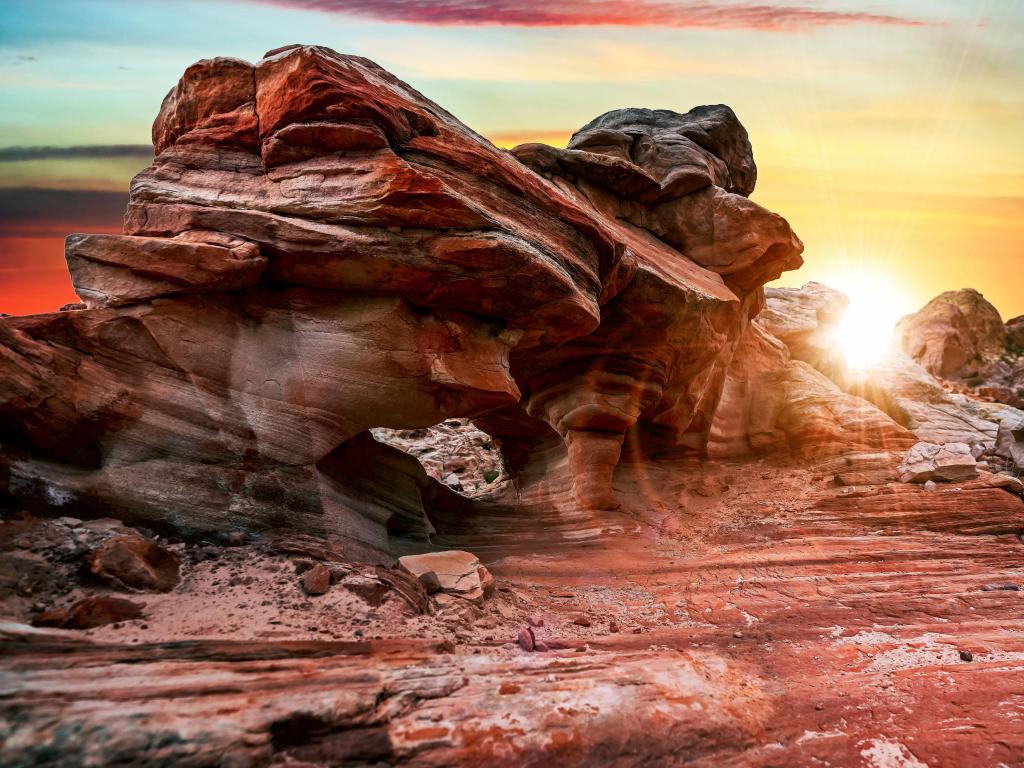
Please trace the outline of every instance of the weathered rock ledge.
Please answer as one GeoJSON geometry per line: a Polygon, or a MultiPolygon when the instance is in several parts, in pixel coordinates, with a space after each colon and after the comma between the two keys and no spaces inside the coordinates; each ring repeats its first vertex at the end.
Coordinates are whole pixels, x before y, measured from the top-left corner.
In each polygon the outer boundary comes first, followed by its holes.
{"type": "Polygon", "coordinates": [[[288,46],[255,63],[217,58],[192,65],[168,95],[153,126],[155,162],[133,180],[123,235],[72,235],[66,244],[69,270],[86,309],[2,320],[0,414],[5,490],[18,503],[80,516],[112,513],[130,521],[197,534],[237,528],[264,535],[292,530],[346,541],[353,555],[389,560],[398,540],[428,541],[433,533],[456,532],[473,512],[392,448],[373,444],[369,429],[424,429],[452,417],[470,418],[502,444],[511,478],[500,508],[549,516],[554,531],[573,537],[594,535],[610,523],[598,512],[620,508],[611,480],[623,448],[646,456],[725,443],[729,454],[772,444],[804,446],[809,432],[838,437],[851,428],[850,414],[822,407],[809,427],[787,404],[812,383],[747,328],[763,303],[762,284],[801,264],[802,245],[783,219],[748,200],[757,174],[747,134],[729,107],[699,107],[685,114],[637,109],[610,111],[578,131],[565,150],[533,144],[502,152],[395,77],[367,60],[312,46],[288,46]],[[720,400],[739,397],[730,381],[747,373],[739,355],[758,356],[761,370],[788,370],[788,389],[767,412],[715,428],[720,400]]]}
{"type": "MultiPolygon", "coordinates": [[[[970,342],[969,364],[991,364],[998,327],[973,295],[905,322],[907,353],[893,354],[867,380],[849,377],[831,337],[846,300],[826,286],[764,290],[764,284],[801,264],[802,245],[783,218],[750,201],[757,175],[748,135],[729,107],[613,110],[585,125],[564,150],[532,143],[505,153],[373,62],[312,46],[286,46],[253,63],[221,58],[195,63],[166,97],[153,127],[154,163],[133,181],[123,234],[69,236],[67,264],[83,305],[63,312],[0,320],[0,765],[329,766],[1024,766],[1024,588],[1023,413],[932,376],[918,362],[949,376],[958,353],[942,346],[970,342]]],[[[999,338],[1019,346],[1013,321],[999,338]]]]}

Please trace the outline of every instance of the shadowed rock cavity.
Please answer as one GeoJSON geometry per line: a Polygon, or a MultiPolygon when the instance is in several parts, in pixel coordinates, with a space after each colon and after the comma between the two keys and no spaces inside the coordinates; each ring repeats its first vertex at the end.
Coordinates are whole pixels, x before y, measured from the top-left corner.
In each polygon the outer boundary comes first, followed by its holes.
{"type": "Polygon", "coordinates": [[[502,152],[374,62],[319,47],[293,46],[273,51],[255,65],[232,59],[205,60],[191,66],[165,100],[153,127],[155,162],[133,179],[123,235],[71,235],[66,246],[69,270],[86,309],[0,320],[0,431],[6,493],[22,502],[84,514],[97,510],[189,531],[289,529],[338,539],[362,555],[387,557],[396,537],[424,539],[471,529],[485,511],[513,529],[524,516],[541,515],[552,535],[586,536],[606,526],[592,514],[621,504],[612,484],[624,449],[634,463],[665,452],[706,451],[724,396],[761,414],[726,425],[716,442],[735,453],[764,447],[761,422],[782,436],[811,434],[795,412],[781,418],[789,391],[752,404],[729,382],[750,369],[735,354],[756,355],[750,323],[765,303],[762,284],[801,264],[802,245],[784,219],[749,200],[757,174],[747,134],[728,106],[707,106],[688,111],[628,109],[606,113],[580,130],[564,150],[533,144],[502,152]],[[423,428],[458,415],[500,439],[511,477],[499,499],[471,502],[444,489],[394,449],[373,442],[366,430],[423,428]]]}

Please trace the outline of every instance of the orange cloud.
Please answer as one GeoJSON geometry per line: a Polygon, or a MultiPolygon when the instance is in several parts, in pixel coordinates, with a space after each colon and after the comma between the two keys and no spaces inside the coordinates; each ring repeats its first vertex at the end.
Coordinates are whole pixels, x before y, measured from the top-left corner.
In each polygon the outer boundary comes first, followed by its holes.
{"type": "Polygon", "coordinates": [[[739,28],[774,31],[855,24],[870,24],[920,26],[928,22],[895,15],[856,11],[841,11],[762,3],[703,2],[680,4],[658,0],[566,0],[542,3],[535,0],[326,0],[261,0],[270,4],[297,9],[339,13],[376,21],[445,26],[498,26],[550,27],[571,26],[618,26],[627,27],[658,26],[680,28],[739,28]]]}

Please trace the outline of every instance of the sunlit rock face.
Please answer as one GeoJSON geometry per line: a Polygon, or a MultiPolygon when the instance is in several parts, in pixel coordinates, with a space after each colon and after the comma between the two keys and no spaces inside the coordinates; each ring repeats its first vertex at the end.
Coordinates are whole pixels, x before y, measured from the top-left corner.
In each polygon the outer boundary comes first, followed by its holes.
{"type": "Polygon", "coordinates": [[[255,65],[229,58],[193,64],[166,98],[153,127],[155,162],[133,180],[123,235],[72,235],[67,244],[68,267],[86,310],[3,320],[1,422],[7,492],[23,501],[73,509],[101,507],[123,516],[192,530],[291,529],[341,537],[363,552],[387,552],[390,533],[426,537],[434,530],[427,508],[444,494],[392,447],[369,448],[369,428],[424,428],[450,417],[468,417],[501,440],[512,471],[533,467],[512,480],[519,498],[547,498],[550,510],[584,519],[590,511],[618,506],[611,482],[626,437],[643,456],[678,449],[704,450],[736,346],[763,303],[762,284],[801,264],[802,245],[783,219],[748,200],[757,172],[745,130],[727,106],[699,107],[688,113],[631,109],[608,112],[580,130],[564,150],[532,144],[504,153],[373,62],[317,47],[293,46],[271,52],[255,65]],[[395,472],[408,478],[409,495],[389,506],[366,501],[388,483],[381,479],[395,472]]]}
{"type": "Polygon", "coordinates": [[[986,360],[997,357],[1006,350],[1007,332],[998,311],[981,293],[972,288],[940,294],[919,311],[902,319],[897,328],[897,334],[904,350],[932,374],[947,377],[975,375],[986,360]]]}
{"type": "Polygon", "coordinates": [[[848,364],[837,340],[839,326],[850,304],[849,299],[840,290],[815,282],[809,282],[801,288],[770,287],[765,289],[766,305],[756,320],[757,324],[784,343],[794,359],[805,362],[834,379],[842,376],[848,364]]]}
{"type": "MultiPolygon", "coordinates": [[[[826,376],[842,393],[827,396],[831,407],[835,407],[850,394],[878,408],[871,418],[881,430],[871,438],[871,430],[863,433],[870,443],[882,437],[876,447],[897,447],[904,451],[909,433],[922,441],[936,444],[965,443],[990,455],[995,465],[1009,457],[1009,448],[997,449],[997,436],[1024,417],[1009,399],[970,396],[966,387],[953,385],[932,373],[906,352],[878,338],[880,355],[864,370],[852,370],[844,363],[842,346],[836,330],[846,306],[846,296],[833,288],[810,282],[801,288],[766,288],[767,306],[756,319],[755,325],[782,341],[791,360],[808,363],[826,376]]],[[[957,311],[963,328],[968,328],[964,310],[973,317],[974,337],[989,338],[988,343],[972,341],[972,348],[995,349],[992,340],[1004,336],[990,319],[995,310],[974,290],[941,294],[916,315],[904,319],[898,328],[906,333],[917,328],[921,318],[929,318],[929,338],[949,339],[953,336],[932,333],[940,326],[934,306],[948,306],[957,311]],[[962,309],[950,303],[960,295],[962,309]]],[[[757,380],[756,391],[769,392],[786,378],[779,375],[757,377],[757,366],[745,366],[744,378],[757,380]]],[[[990,361],[981,368],[982,374],[1005,369],[1013,376],[1013,362],[990,361]]],[[[738,417],[724,406],[719,411],[723,425],[738,417]]],[[[767,399],[759,395],[753,402],[763,412],[767,405],[767,399]]],[[[733,366],[743,370],[737,355],[733,366]]],[[[813,441],[809,444],[812,451],[821,450],[813,441]]],[[[1012,345],[1007,344],[1007,354],[1012,356],[1012,345]]],[[[778,375],[782,368],[777,363],[774,369],[778,375]]],[[[986,396],[985,385],[977,391],[986,396]]],[[[924,338],[910,334],[911,340],[924,338]]],[[[775,435],[781,442],[782,431],[775,435]]]]}
{"type": "Polygon", "coordinates": [[[708,450],[711,455],[726,457],[783,450],[805,460],[817,460],[847,451],[881,449],[901,452],[917,441],[914,435],[872,404],[843,390],[832,380],[808,363],[794,358],[785,344],[755,323],[744,332],[728,372],[721,401],[714,421],[708,450]]]}

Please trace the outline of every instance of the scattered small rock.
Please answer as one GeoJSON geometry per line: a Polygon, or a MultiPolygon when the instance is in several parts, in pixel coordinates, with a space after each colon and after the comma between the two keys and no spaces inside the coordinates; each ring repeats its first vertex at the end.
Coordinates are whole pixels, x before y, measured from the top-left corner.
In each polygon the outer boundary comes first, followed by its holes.
{"type": "Polygon", "coordinates": [[[576,625],[583,627],[590,627],[592,624],[591,620],[588,617],[581,615],[574,618],[573,623],[576,625]]]}
{"type": "Polygon", "coordinates": [[[962,661],[969,662],[973,661],[973,653],[967,650],[959,650],[959,657],[962,661]]]}
{"type": "Polygon", "coordinates": [[[1020,589],[1019,585],[1012,583],[1006,583],[1002,584],[987,584],[982,587],[982,591],[1019,591],[1020,589]]]}
{"type": "Polygon", "coordinates": [[[194,562],[201,562],[215,559],[220,555],[220,550],[218,547],[210,546],[201,546],[192,550],[190,554],[194,562]]]}
{"type": "Polygon", "coordinates": [[[389,585],[376,577],[363,575],[353,575],[345,578],[341,583],[344,588],[358,596],[371,606],[380,606],[384,601],[389,591],[389,585]]]}
{"type": "Polygon", "coordinates": [[[330,589],[331,575],[330,570],[322,564],[318,564],[306,571],[302,577],[301,582],[302,587],[307,595],[315,596],[324,594],[330,589]]]}
{"type": "Polygon", "coordinates": [[[940,445],[926,442],[918,442],[906,454],[898,470],[900,481],[906,483],[924,483],[930,480],[941,482],[958,482],[975,478],[979,475],[970,444],[953,442],[940,445]]]}
{"type": "Polygon", "coordinates": [[[90,570],[97,576],[113,585],[133,589],[167,592],[173,589],[179,581],[180,559],[177,554],[147,539],[132,535],[110,537],[94,551],[90,559],[90,570]]]}
{"type": "Polygon", "coordinates": [[[227,538],[228,546],[233,547],[239,547],[245,545],[245,533],[238,531],[233,531],[228,533],[227,538]]]}
{"type": "Polygon", "coordinates": [[[124,599],[105,596],[86,597],[78,601],[68,608],[46,611],[34,617],[33,624],[39,626],[59,627],[66,629],[87,629],[139,618],[142,616],[143,605],[124,599]]]}
{"type": "Polygon", "coordinates": [[[534,634],[532,628],[526,627],[521,629],[517,638],[517,643],[523,650],[531,652],[535,650],[536,643],[534,634]]]}
{"type": "Polygon", "coordinates": [[[544,627],[544,619],[539,617],[529,616],[527,620],[528,625],[532,627],[544,627]]]}
{"type": "Polygon", "coordinates": [[[353,572],[353,570],[350,566],[340,563],[332,563],[328,562],[323,564],[330,570],[332,584],[340,581],[353,572]]]}
{"type": "Polygon", "coordinates": [[[91,520],[82,524],[82,527],[86,528],[95,533],[102,533],[118,531],[126,532],[127,530],[122,521],[115,518],[104,517],[91,520]]]}
{"type": "Polygon", "coordinates": [[[733,631],[733,637],[738,639],[742,639],[743,635],[742,631],[733,631]]]}

